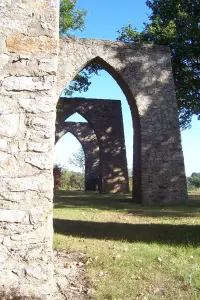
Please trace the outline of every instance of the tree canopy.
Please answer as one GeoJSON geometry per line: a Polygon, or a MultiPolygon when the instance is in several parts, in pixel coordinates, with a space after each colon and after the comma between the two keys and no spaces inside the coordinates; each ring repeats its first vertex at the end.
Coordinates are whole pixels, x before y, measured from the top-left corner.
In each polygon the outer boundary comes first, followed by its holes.
{"type": "Polygon", "coordinates": [[[70,158],[69,158],[68,162],[72,165],[73,165],[79,168],[83,171],[85,170],[85,154],[82,147],[80,147],[77,151],[72,153],[72,157],[70,158]]]}
{"type": "Polygon", "coordinates": [[[179,116],[181,128],[184,129],[190,126],[192,115],[196,115],[200,121],[200,36],[200,4],[199,0],[147,0],[146,3],[152,12],[149,18],[150,22],[149,24],[144,24],[144,29],[141,33],[129,23],[120,30],[118,40],[128,42],[151,43],[164,45],[168,45],[171,50],[172,67],[175,83],[176,92],[179,110],[179,116]]]}
{"type": "Polygon", "coordinates": [[[75,0],[61,0],[60,3],[60,10],[59,29],[60,35],[65,35],[69,36],[71,30],[79,30],[83,31],[85,27],[85,18],[88,12],[83,9],[81,10],[76,9],[75,6],[77,1],[75,0]]]}
{"type": "Polygon", "coordinates": [[[188,186],[191,187],[200,188],[200,173],[195,173],[194,171],[191,176],[187,178],[188,182],[188,186]]]}

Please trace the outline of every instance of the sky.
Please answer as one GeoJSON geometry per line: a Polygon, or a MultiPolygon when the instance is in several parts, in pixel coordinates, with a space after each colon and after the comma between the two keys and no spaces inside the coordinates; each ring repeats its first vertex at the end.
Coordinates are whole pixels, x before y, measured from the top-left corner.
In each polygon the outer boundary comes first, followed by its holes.
{"type": "MultiPolygon", "coordinates": [[[[126,0],[122,1],[118,0],[77,0],[77,9],[84,9],[88,11],[86,19],[86,27],[83,32],[77,31],[72,33],[74,36],[82,38],[90,38],[110,40],[116,40],[118,35],[117,31],[130,22],[139,30],[142,30],[144,22],[148,22],[149,9],[145,6],[145,0],[126,0]]],[[[87,93],[74,93],[74,96],[78,97],[97,98],[121,100],[124,123],[125,135],[127,154],[128,167],[131,168],[132,164],[132,155],[133,133],[130,111],[126,98],[118,85],[106,71],[102,71],[100,76],[94,76],[90,89],[87,93]]],[[[185,130],[181,133],[186,172],[186,176],[190,176],[192,172],[200,172],[200,161],[199,157],[200,147],[200,141],[199,137],[200,133],[200,123],[195,116],[192,122],[192,128],[185,130]]],[[[67,160],[71,157],[73,152],[76,152],[80,145],[76,138],[70,134],[67,134],[60,139],[54,148],[54,162],[62,165],[74,171],[79,171],[81,170],[69,164],[67,160]]],[[[81,117],[73,116],[68,121],[81,121],[81,117]]]]}

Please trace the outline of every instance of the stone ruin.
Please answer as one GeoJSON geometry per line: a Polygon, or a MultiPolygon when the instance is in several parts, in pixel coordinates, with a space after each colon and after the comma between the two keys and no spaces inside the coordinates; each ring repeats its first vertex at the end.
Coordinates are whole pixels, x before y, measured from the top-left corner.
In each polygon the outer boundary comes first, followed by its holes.
{"type": "MultiPolygon", "coordinates": [[[[99,152],[99,163],[96,158],[96,154],[94,149],[95,145],[91,145],[93,150],[94,156],[91,156],[91,163],[87,163],[90,161],[90,154],[86,160],[86,178],[88,178],[89,173],[88,168],[95,174],[98,167],[97,174],[100,173],[100,181],[99,188],[102,193],[129,193],[128,176],[124,131],[121,106],[121,102],[118,100],[112,100],[76,98],[60,98],[60,99],[57,111],[56,126],[56,137],[60,131],[63,132],[63,125],[66,130],[66,119],[76,112],[83,116],[88,121],[96,136],[97,149],[99,152]],[[96,170],[92,170],[91,164],[94,164],[96,170]]],[[[76,136],[79,134],[79,140],[81,137],[79,128],[79,133],[75,132],[76,136]]],[[[87,135],[87,132],[82,133],[87,135]]],[[[91,179],[89,185],[92,183],[91,179]]],[[[93,184],[95,185],[95,180],[93,184]]]]}
{"type": "Polygon", "coordinates": [[[52,217],[53,184],[52,167],[52,153],[55,137],[56,104],[64,88],[74,77],[81,70],[88,64],[92,62],[97,62],[110,73],[120,86],[126,97],[132,113],[134,130],[134,151],[133,196],[136,203],[150,204],[183,203],[187,200],[187,193],[185,172],[178,118],[178,110],[171,66],[170,53],[166,46],[140,45],[110,41],[68,38],[59,38],[59,0],[1,0],[0,7],[0,76],[1,112],[0,143],[1,165],[0,196],[1,202],[0,220],[1,224],[0,235],[0,291],[10,291],[14,288],[23,296],[37,297],[44,300],[51,298],[53,277],[52,239],[53,234],[52,217]]]}
{"type": "Polygon", "coordinates": [[[101,179],[100,168],[100,160],[99,147],[97,137],[94,131],[91,126],[87,123],[81,122],[65,122],[61,125],[56,125],[56,135],[55,139],[57,143],[60,138],[66,134],[70,133],[75,136],[80,143],[83,149],[85,156],[85,191],[98,191],[102,192],[100,184],[101,179]]]}

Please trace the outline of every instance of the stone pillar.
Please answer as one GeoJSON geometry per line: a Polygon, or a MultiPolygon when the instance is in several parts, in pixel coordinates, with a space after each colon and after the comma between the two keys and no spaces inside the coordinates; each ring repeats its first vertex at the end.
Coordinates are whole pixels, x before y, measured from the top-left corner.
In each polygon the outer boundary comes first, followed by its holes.
{"type": "Polygon", "coordinates": [[[56,99],[55,87],[56,83],[57,64],[59,0],[0,0],[0,75],[1,85],[0,89],[1,101],[0,109],[1,113],[0,120],[0,153],[1,157],[0,182],[0,203],[1,207],[0,216],[0,259],[1,263],[0,272],[0,293],[14,293],[14,291],[21,296],[31,296],[31,299],[50,299],[52,286],[52,233],[52,200],[53,196],[52,155],[52,150],[54,142],[56,99]]]}
{"type": "Polygon", "coordinates": [[[100,186],[100,190],[104,193],[129,193],[128,172],[127,167],[126,152],[123,123],[121,105],[121,100],[90,99],[82,98],[60,98],[57,114],[56,126],[63,123],[67,118],[76,112],[85,118],[94,130],[98,140],[100,153],[100,171],[101,175],[100,186]]]}
{"type": "Polygon", "coordinates": [[[96,116],[97,122],[95,119],[94,123],[96,122],[96,127],[100,133],[100,156],[102,179],[102,193],[128,193],[129,191],[128,174],[126,152],[123,121],[121,105],[121,101],[117,100],[110,100],[109,103],[107,99],[101,107],[101,116],[96,116]]]}

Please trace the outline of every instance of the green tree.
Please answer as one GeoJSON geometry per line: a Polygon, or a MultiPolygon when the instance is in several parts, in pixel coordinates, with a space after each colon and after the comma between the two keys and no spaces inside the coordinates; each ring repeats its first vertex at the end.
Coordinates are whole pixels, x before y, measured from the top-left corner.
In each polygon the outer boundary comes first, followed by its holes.
{"type": "Polygon", "coordinates": [[[179,116],[181,128],[184,129],[190,126],[192,115],[196,115],[200,121],[200,58],[199,54],[200,50],[200,0],[147,0],[146,4],[152,11],[149,24],[144,24],[144,30],[140,32],[130,24],[128,26],[124,26],[119,32],[118,40],[128,42],[151,43],[164,45],[168,45],[171,50],[172,65],[179,110],[179,116]]]}
{"type": "Polygon", "coordinates": [[[72,157],[71,158],[70,157],[68,161],[70,164],[82,169],[83,173],[85,169],[85,154],[82,147],[80,147],[77,151],[77,152],[72,153],[72,157]]]}
{"type": "Polygon", "coordinates": [[[60,12],[59,27],[59,31],[61,36],[70,36],[70,31],[75,30],[79,30],[83,31],[85,27],[85,18],[88,12],[83,9],[81,10],[76,9],[75,6],[77,1],[75,0],[61,0],[60,3],[60,12]]]}
{"type": "Polygon", "coordinates": [[[192,173],[191,177],[188,177],[187,179],[189,187],[189,188],[194,187],[196,188],[200,188],[200,173],[192,173]]]}
{"type": "Polygon", "coordinates": [[[79,172],[76,172],[65,170],[63,168],[61,178],[61,182],[60,189],[65,190],[83,190],[84,188],[84,174],[79,172]]]}

